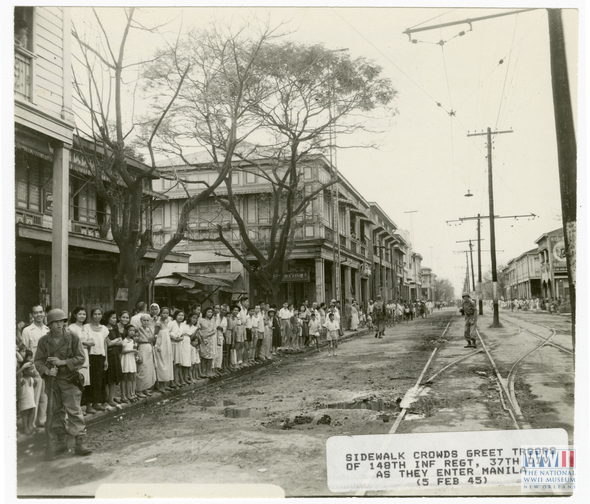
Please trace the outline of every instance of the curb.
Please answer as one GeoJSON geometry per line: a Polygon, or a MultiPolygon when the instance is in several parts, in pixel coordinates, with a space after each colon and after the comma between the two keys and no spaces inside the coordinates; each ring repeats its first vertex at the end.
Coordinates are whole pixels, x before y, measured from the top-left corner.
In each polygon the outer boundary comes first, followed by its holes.
{"type": "MultiPolygon", "coordinates": [[[[247,366],[219,377],[199,380],[197,383],[178,389],[163,393],[156,392],[151,396],[133,403],[122,405],[122,409],[118,409],[114,411],[104,411],[91,415],[85,416],[85,426],[89,427],[119,416],[124,413],[168,399],[173,397],[180,396],[199,389],[248,374],[278,362],[274,359],[268,361],[260,362],[250,366],[247,366]]],[[[347,341],[359,336],[363,336],[370,333],[369,329],[364,328],[357,331],[348,331],[341,337],[339,341],[347,341]]],[[[279,356],[285,358],[289,356],[296,357],[305,356],[312,353],[315,353],[315,349],[310,347],[300,353],[290,354],[283,354],[279,356]]],[[[320,348],[328,346],[327,340],[320,343],[320,348]]]]}

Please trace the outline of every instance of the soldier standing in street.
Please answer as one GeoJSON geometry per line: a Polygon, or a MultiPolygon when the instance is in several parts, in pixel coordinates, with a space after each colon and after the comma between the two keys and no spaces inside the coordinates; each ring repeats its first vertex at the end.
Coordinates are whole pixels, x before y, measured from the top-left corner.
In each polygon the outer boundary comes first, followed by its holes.
{"type": "Polygon", "coordinates": [[[84,444],[86,429],[83,415],[80,405],[83,385],[80,381],[79,368],[85,363],[85,357],[82,345],[77,335],[66,331],[64,325],[67,320],[66,314],[60,309],[52,309],[47,315],[47,324],[49,328],[49,333],[41,337],[38,343],[34,364],[39,373],[45,381],[45,389],[48,399],[46,430],[47,439],[46,458],[52,461],[58,454],[68,451],[67,438],[68,434],[75,437],[76,442],[75,451],[76,455],[88,455],[92,453],[84,444]]]}
{"type": "Polygon", "coordinates": [[[462,306],[460,310],[461,314],[465,316],[465,325],[464,336],[467,341],[465,348],[476,348],[476,344],[475,333],[478,313],[476,305],[474,301],[470,299],[470,295],[467,293],[462,294],[462,306]]]}

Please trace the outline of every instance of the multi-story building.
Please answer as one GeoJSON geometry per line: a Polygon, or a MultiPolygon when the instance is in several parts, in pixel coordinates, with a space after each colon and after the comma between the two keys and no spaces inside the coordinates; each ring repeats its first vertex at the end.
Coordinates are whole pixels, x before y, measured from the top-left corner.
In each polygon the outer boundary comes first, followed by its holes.
{"type": "Polygon", "coordinates": [[[567,274],[567,265],[565,253],[565,246],[563,228],[559,228],[555,230],[544,234],[534,242],[537,243],[537,253],[540,264],[540,295],[546,299],[554,298],[569,301],[569,284],[567,274]]]}
{"type": "Polygon", "coordinates": [[[430,299],[431,300],[435,300],[435,285],[436,275],[433,273],[431,268],[425,267],[421,267],[421,276],[422,284],[421,288],[422,292],[422,299],[426,300],[430,299]]]}
{"type": "Polygon", "coordinates": [[[502,273],[506,279],[506,283],[504,287],[506,299],[530,299],[541,295],[541,287],[539,258],[537,249],[532,249],[509,261],[502,273]]]}
{"type": "Polygon", "coordinates": [[[410,299],[414,300],[418,300],[422,298],[421,262],[423,258],[420,254],[416,252],[412,252],[410,256],[410,263],[409,267],[410,275],[410,299]]]}
{"type": "MultiPolygon", "coordinates": [[[[394,261],[401,261],[408,241],[396,236],[397,226],[376,203],[369,203],[342,175],[338,173],[338,235],[334,231],[335,184],[324,189],[299,218],[301,224],[296,231],[294,245],[289,255],[290,268],[282,282],[280,298],[295,301],[307,300],[322,302],[336,297],[334,266],[339,264],[341,299],[354,299],[363,304],[380,293],[386,301],[402,290],[397,280],[404,272],[394,261]]],[[[232,274],[240,276],[250,296],[256,299],[263,295],[262,287],[249,277],[246,269],[219,244],[194,241],[204,238],[215,238],[217,223],[226,225],[226,235],[239,247],[240,238],[235,219],[221,208],[214,198],[209,198],[190,213],[188,237],[174,249],[190,255],[188,273],[207,275],[232,274]]],[[[201,181],[212,182],[218,176],[205,155],[185,156],[187,163],[176,158],[158,168],[165,178],[154,182],[154,189],[165,192],[168,198],[154,212],[154,245],[162,243],[175,230],[180,210],[187,198],[184,188],[174,187],[174,181],[163,175],[176,173],[179,178],[193,182],[201,181]]],[[[265,170],[265,159],[258,159],[255,169],[233,172],[232,192],[249,234],[261,240],[268,239],[270,228],[269,194],[273,191],[270,182],[263,176],[257,175],[256,170],[265,170]]],[[[308,194],[320,185],[328,182],[334,175],[334,169],[323,155],[309,155],[300,161],[302,190],[308,194]]],[[[256,263],[254,256],[244,249],[244,254],[250,262],[256,263]]],[[[222,184],[215,192],[221,196],[227,193],[222,184]]],[[[229,292],[225,296],[218,296],[216,300],[229,300],[229,292]]],[[[190,184],[191,192],[202,190],[190,184]]]]}
{"type": "MultiPolygon", "coordinates": [[[[15,111],[15,209],[16,231],[16,305],[18,319],[27,321],[30,306],[35,303],[68,309],[78,304],[88,307],[113,308],[115,295],[113,281],[116,271],[118,248],[109,235],[107,205],[97,196],[93,183],[93,174],[84,157],[74,147],[74,118],[72,110],[71,39],[70,11],[66,7],[15,7],[15,38],[14,89],[15,111]]],[[[144,170],[146,166],[129,159],[131,169],[144,170]]],[[[152,249],[146,255],[146,262],[156,255],[152,249]]],[[[173,253],[170,260],[188,260],[173,253]]],[[[144,213],[146,221],[150,214],[148,210],[144,213]]]]}

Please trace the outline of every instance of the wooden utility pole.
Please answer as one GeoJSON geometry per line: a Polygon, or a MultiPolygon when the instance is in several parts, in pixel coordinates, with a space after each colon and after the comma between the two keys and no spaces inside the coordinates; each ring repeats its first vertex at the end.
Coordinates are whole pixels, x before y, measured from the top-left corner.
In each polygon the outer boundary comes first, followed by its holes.
{"type": "Polygon", "coordinates": [[[483,315],[483,303],[482,280],[482,272],[481,249],[481,235],[480,231],[481,223],[480,214],[478,214],[477,219],[477,234],[478,250],[477,254],[478,258],[478,282],[479,304],[479,315],[483,315]]]}
{"type": "Polygon", "coordinates": [[[551,73],[558,160],[563,226],[572,318],[572,344],[575,352],[576,290],[576,234],[577,218],[576,214],[577,206],[577,146],[574,125],[565,48],[565,44],[561,14],[561,9],[547,9],[548,13],[551,73]]]}
{"type": "Polygon", "coordinates": [[[489,126],[486,133],[476,133],[466,135],[468,136],[480,136],[485,134],[487,138],[488,177],[489,207],[491,260],[492,266],[492,281],[493,303],[494,310],[493,317],[492,328],[498,328],[503,327],[499,320],[499,309],[497,285],[497,271],[495,243],[494,207],[493,191],[492,150],[492,134],[512,133],[512,130],[492,132],[489,126]]]}

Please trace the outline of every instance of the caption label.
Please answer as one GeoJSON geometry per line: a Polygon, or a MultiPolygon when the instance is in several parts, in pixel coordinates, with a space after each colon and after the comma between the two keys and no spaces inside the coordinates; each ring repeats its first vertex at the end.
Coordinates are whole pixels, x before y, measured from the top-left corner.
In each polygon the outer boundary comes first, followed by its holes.
{"type": "Polygon", "coordinates": [[[356,436],[334,436],[327,440],[327,472],[329,489],[334,492],[380,491],[402,488],[423,490],[425,494],[434,489],[457,487],[499,487],[512,486],[520,490],[523,476],[530,468],[524,466],[531,459],[525,456],[525,446],[551,450],[558,446],[567,445],[567,432],[563,429],[540,429],[536,430],[525,430],[407,434],[356,436]]]}

